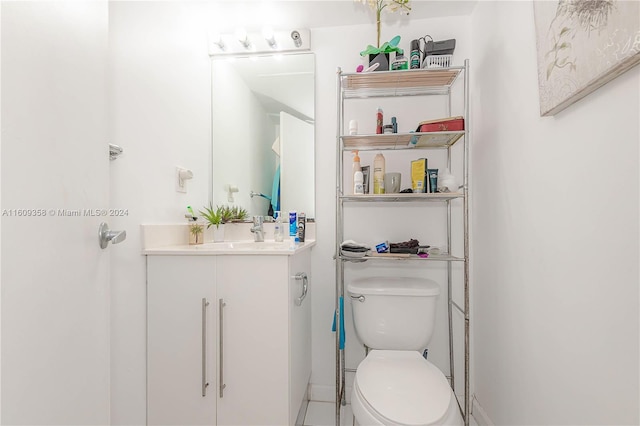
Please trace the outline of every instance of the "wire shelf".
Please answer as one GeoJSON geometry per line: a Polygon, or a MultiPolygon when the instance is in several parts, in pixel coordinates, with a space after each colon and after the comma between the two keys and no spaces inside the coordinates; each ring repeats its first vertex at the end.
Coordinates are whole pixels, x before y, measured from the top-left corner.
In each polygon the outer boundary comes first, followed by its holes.
{"type": "Polygon", "coordinates": [[[341,200],[349,202],[413,202],[417,201],[430,202],[442,202],[464,197],[464,193],[405,193],[383,194],[346,195],[340,196],[341,200]]]}
{"type": "Polygon", "coordinates": [[[386,149],[398,150],[403,149],[413,149],[420,148],[424,149],[433,148],[447,148],[453,145],[465,135],[465,130],[461,131],[435,132],[396,133],[392,134],[356,135],[345,135],[341,136],[344,150],[352,150],[357,149],[362,151],[386,149]],[[412,140],[417,143],[412,144],[412,140]]]}
{"type": "Polygon", "coordinates": [[[342,74],[343,84],[343,93],[345,98],[374,97],[432,94],[448,94],[453,84],[463,68],[457,67],[450,68],[427,69],[394,71],[386,71],[363,73],[346,73],[342,74]]]}

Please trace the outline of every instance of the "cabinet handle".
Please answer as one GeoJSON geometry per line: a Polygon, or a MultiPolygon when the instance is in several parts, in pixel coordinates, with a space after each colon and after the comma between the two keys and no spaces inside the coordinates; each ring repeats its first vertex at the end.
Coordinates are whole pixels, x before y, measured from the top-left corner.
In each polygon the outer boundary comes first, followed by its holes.
{"type": "Polygon", "coordinates": [[[207,344],[206,321],[206,316],[207,306],[209,306],[209,303],[206,298],[202,298],[202,397],[206,397],[206,389],[209,385],[206,378],[206,363],[207,357],[206,348],[207,344]]]}
{"type": "Polygon", "coordinates": [[[224,397],[223,396],[223,391],[227,385],[224,384],[223,373],[224,369],[223,367],[224,353],[223,322],[224,316],[223,309],[226,305],[223,299],[219,299],[219,355],[219,388],[220,398],[224,397]]]}
{"type": "Polygon", "coordinates": [[[308,278],[306,273],[302,272],[295,275],[293,278],[297,280],[302,280],[303,282],[303,286],[301,296],[295,299],[295,304],[300,307],[307,294],[308,290],[308,278]]]}

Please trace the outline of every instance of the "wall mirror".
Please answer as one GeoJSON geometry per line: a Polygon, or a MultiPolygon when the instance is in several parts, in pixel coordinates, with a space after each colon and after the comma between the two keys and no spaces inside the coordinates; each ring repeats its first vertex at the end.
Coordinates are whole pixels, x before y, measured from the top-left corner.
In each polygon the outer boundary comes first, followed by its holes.
{"type": "Polygon", "coordinates": [[[315,59],[313,53],[299,53],[262,56],[240,57],[212,57],[212,200],[214,205],[237,205],[246,209],[250,215],[268,215],[275,210],[305,212],[308,218],[315,218],[315,175],[314,162],[315,140],[315,59]]]}

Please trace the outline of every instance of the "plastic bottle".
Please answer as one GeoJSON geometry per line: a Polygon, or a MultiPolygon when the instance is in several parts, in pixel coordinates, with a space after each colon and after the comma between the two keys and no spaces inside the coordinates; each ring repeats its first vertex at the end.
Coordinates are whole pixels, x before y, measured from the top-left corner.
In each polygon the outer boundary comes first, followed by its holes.
{"type": "Polygon", "coordinates": [[[356,171],[354,174],[354,186],[353,193],[357,195],[360,194],[364,194],[364,180],[362,171],[356,171]]]}
{"type": "Polygon", "coordinates": [[[408,59],[404,57],[404,51],[401,49],[399,49],[394,60],[392,62],[391,66],[391,70],[407,70],[409,67],[408,63],[408,59]]]}
{"type": "Polygon", "coordinates": [[[289,235],[294,241],[297,237],[297,212],[295,211],[290,211],[289,214],[289,235]]]}
{"type": "Polygon", "coordinates": [[[410,44],[411,48],[410,55],[410,68],[413,69],[419,69],[420,67],[420,44],[419,40],[412,40],[410,44]]]}
{"type": "Polygon", "coordinates": [[[357,120],[353,119],[349,121],[349,135],[357,135],[358,129],[358,124],[357,120]]]}
{"type": "Polygon", "coordinates": [[[281,212],[279,211],[275,211],[277,212],[274,212],[275,217],[274,232],[274,239],[276,242],[280,242],[284,241],[284,224],[282,221],[281,212]]]}
{"type": "Polygon", "coordinates": [[[374,194],[384,194],[385,192],[384,182],[385,166],[385,160],[384,156],[379,152],[374,158],[374,170],[373,174],[374,190],[374,194]]]}
{"type": "Polygon", "coordinates": [[[297,223],[298,221],[297,230],[297,241],[301,242],[305,242],[306,222],[306,215],[303,211],[298,214],[297,223]]]}
{"type": "Polygon", "coordinates": [[[376,122],[376,134],[383,134],[383,111],[381,107],[377,107],[376,122]]]}
{"type": "MultiPolygon", "coordinates": [[[[351,152],[355,153],[354,154],[352,169],[352,176],[354,180],[354,186],[355,184],[355,176],[356,172],[362,172],[361,164],[360,162],[360,158],[358,154],[360,152],[357,150],[355,150],[351,152]]],[[[354,192],[355,194],[355,189],[354,192]]]]}

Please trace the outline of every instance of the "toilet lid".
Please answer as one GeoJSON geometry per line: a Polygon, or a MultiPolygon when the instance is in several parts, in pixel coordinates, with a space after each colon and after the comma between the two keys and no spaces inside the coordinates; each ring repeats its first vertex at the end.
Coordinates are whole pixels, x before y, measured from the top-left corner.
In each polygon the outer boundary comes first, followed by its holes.
{"type": "Polygon", "coordinates": [[[408,425],[428,425],[436,423],[444,418],[450,405],[451,389],[445,376],[439,369],[422,357],[420,353],[413,351],[395,351],[373,350],[359,366],[356,373],[356,381],[360,393],[373,408],[382,416],[397,424],[408,425]]]}

